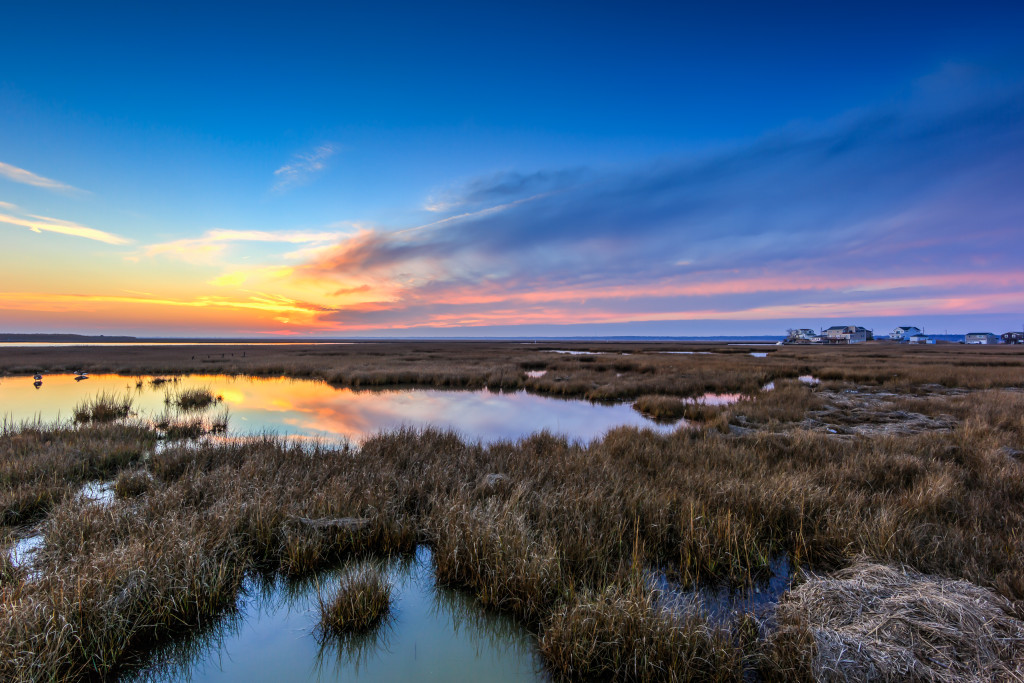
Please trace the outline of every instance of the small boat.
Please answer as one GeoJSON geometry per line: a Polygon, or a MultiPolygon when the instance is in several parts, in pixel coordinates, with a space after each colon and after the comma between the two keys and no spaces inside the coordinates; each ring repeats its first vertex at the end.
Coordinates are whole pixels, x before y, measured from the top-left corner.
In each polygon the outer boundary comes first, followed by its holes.
{"type": "Polygon", "coordinates": [[[35,374],[33,378],[33,379],[37,381],[41,381],[43,378],[41,374],[35,374]]]}

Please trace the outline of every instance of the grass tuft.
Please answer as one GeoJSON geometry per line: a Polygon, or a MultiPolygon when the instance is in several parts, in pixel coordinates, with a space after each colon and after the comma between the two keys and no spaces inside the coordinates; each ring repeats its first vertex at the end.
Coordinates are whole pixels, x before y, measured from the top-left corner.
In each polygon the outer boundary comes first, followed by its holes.
{"type": "Polygon", "coordinates": [[[379,568],[371,565],[363,565],[344,574],[334,596],[326,599],[322,594],[318,594],[321,634],[333,636],[364,633],[378,626],[387,616],[390,610],[392,588],[379,568]]]}

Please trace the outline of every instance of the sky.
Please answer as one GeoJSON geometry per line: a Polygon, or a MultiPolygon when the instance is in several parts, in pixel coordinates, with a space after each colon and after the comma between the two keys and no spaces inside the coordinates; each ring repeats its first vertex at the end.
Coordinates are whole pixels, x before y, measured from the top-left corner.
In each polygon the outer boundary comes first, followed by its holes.
{"type": "Polygon", "coordinates": [[[784,334],[787,328],[859,323],[883,334],[896,325],[916,325],[930,332],[1004,331],[1024,327],[1024,5],[1018,3],[627,3],[114,3],[36,2],[6,3],[0,25],[0,331],[229,337],[728,335],[784,334]]]}

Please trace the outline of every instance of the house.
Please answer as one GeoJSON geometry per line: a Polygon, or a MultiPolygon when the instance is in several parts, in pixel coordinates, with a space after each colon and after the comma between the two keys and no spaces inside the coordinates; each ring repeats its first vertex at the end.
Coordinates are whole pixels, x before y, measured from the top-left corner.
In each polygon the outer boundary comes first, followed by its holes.
{"type": "Polygon", "coordinates": [[[798,329],[791,329],[787,330],[787,337],[786,342],[791,344],[810,343],[817,339],[819,336],[813,329],[805,328],[800,328],[798,329]]]}
{"type": "Polygon", "coordinates": [[[972,332],[965,335],[965,344],[996,344],[999,342],[999,338],[994,334],[987,332],[972,332]]]}
{"type": "Polygon", "coordinates": [[[873,339],[873,335],[871,331],[862,327],[849,325],[851,326],[833,326],[824,331],[823,335],[829,344],[856,343],[861,343],[873,339]]]}
{"type": "Polygon", "coordinates": [[[1001,335],[1002,344],[1024,344],[1024,332],[1007,332],[1001,335]]]}
{"type": "Polygon", "coordinates": [[[908,337],[906,341],[910,344],[935,344],[937,340],[922,333],[918,333],[912,335],[908,337]]]}
{"type": "Polygon", "coordinates": [[[889,334],[889,338],[892,340],[901,342],[908,341],[910,337],[923,333],[922,330],[914,326],[902,326],[896,328],[889,334]]]}

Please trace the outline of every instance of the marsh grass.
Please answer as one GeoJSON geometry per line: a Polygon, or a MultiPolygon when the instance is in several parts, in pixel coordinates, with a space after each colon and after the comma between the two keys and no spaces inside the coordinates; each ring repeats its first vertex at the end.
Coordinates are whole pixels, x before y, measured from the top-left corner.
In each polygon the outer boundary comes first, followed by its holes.
{"type": "Polygon", "coordinates": [[[153,480],[151,475],[146,470],[124,470],[119,473],[114,485],[114,491],[116,496],[123,499],[127,499],[136,498],[148,492],[153,486],[153,480]]]}
{"type": "Polygon", "coordinates": [[[209,387],[189,387],[184,389],[176,388],[166,392],[164,400],[165,404],[174,406],[183,411],[192,411],[204,409],[222,400],[219,396],[215,395],[209,387]]]}
{"type": "Polygon", "coordinates": [[[379,626],[390,612],[392,587],[379,567],[371,564],[364,564],[346,572],[341,578],[339,585],[332,596],[325,597],[321,591],[317,591],[317,600],[320,617],[319,630],[322,637],[365,633],[379,626]]]}
{"type": "Polygon", "coordinates": [[[677,397],[653,395],[644,395],[633,402],[632,407],[639,412],[656,420],[667,421],[674,421],[685,416],[687,411],[687,403],[677,397]]]}
{"type": "Polygon", "coordinates": [[[772,645],[803,651],[800,663],[804,675],[818,680],[924,680],[937,682],[1019,680],[1024,668],[1024,615],[1003,597],[967,582],[922,574],[901,566],[883,566],[860,557],[853,565],[831,576],[813,575],[787,595],[778,608],[777,617],[782,627],[770,637],[772,645]]]}
{"type": "Polygon", "coordinates": [[[129,396],[119,396],[103,392],[78,404],[73,410],[73,418],[76,423],[106,423],[126,418],[131,415],[133,407],[133,399],[129,396]]]}
{"type": "MultiPolygon", "coordinates": [[[[8,579],[0,588],[0,679],[100,680],[151,647],[232,610],[244,577],[259,573],[307,577],[350,561],[407,552],[421,542],[431,547],[437,583],[461,587],[482,607],[513,615],[536,633],[549,670],[567,678],[687,679],[735,680],[753,672],[775,681],[811,676],[815,644],[804,629],[788,640],[769,641],[743,616],[716,626],[698,612],[666,612],[639,574],[656,569],[683,585],[747,585],[768,574],[773,557],[827,577],[863,555],[874,562],[973,583],[1018,606],[1024,595],[1024,459],[1018,455],[1024,430],[1024,392],[991,389],[993,367],[1014,377],[1015,365],[956,366],[980,392],[956,393],[929,379],[946,377],[935,356],[878,349],[879,359],[859,350],[782,349],[761,360],[734,353],[708,356],[598,355],[588,363],[546,353],[547,375],[524,380],[518,361],[537,357],[516,349],[508,376],[502,359],[489,361],[497,382],[534,383],[539,391],[680,396],[748,387],[753,398],[719,410],[705,423],[671,434],[621,427],[586,445],[547,433],[491,444],[467,443],[452,431],[402,429],[370,436],[359,446],[296,443],[273,437],[174,443],[146,458],[157,440],[154,428],[128,421],[5,428],[0,435],[0,502],[6,527],[41,520],[45,543],[36,558],[41,580],[8,579]],[[890,393],[906,383],[907,392],[875,402],[913,401],[921,413],[952,415],[954,424],[946,431],[843,437],[800,427],[808,411],[838,410],[831,402],[849,385],[835,378],[814,389],[788,380],[840,361],[851,376],[873,373],[895,358],[896,381],[876,376],[870,388],[890,393]],[[145,492],[95,507],[72,495],[82,481],[117,478],[128,495],[143,471],[152,477],[145,492]],[[730,436],[721,429],[742,416],[749,428],[730,436]],[[682,381],[663,371],[685,368],[682,381]],[[759,392],[772,379],[776,390],[759,392]]],[[[420,382],[439,367],[415,348],[380,346],[382,367],[398,353],[421,358],[420,382]]],[[[485,366],[476,347],[469,347],[467,383],[485,366]]],[[[365,370],[369,382],[414,364],[402,355],[394,370],[365,370]]],[[[318,348],[303,363],[334,357],[318,348]]]]}

